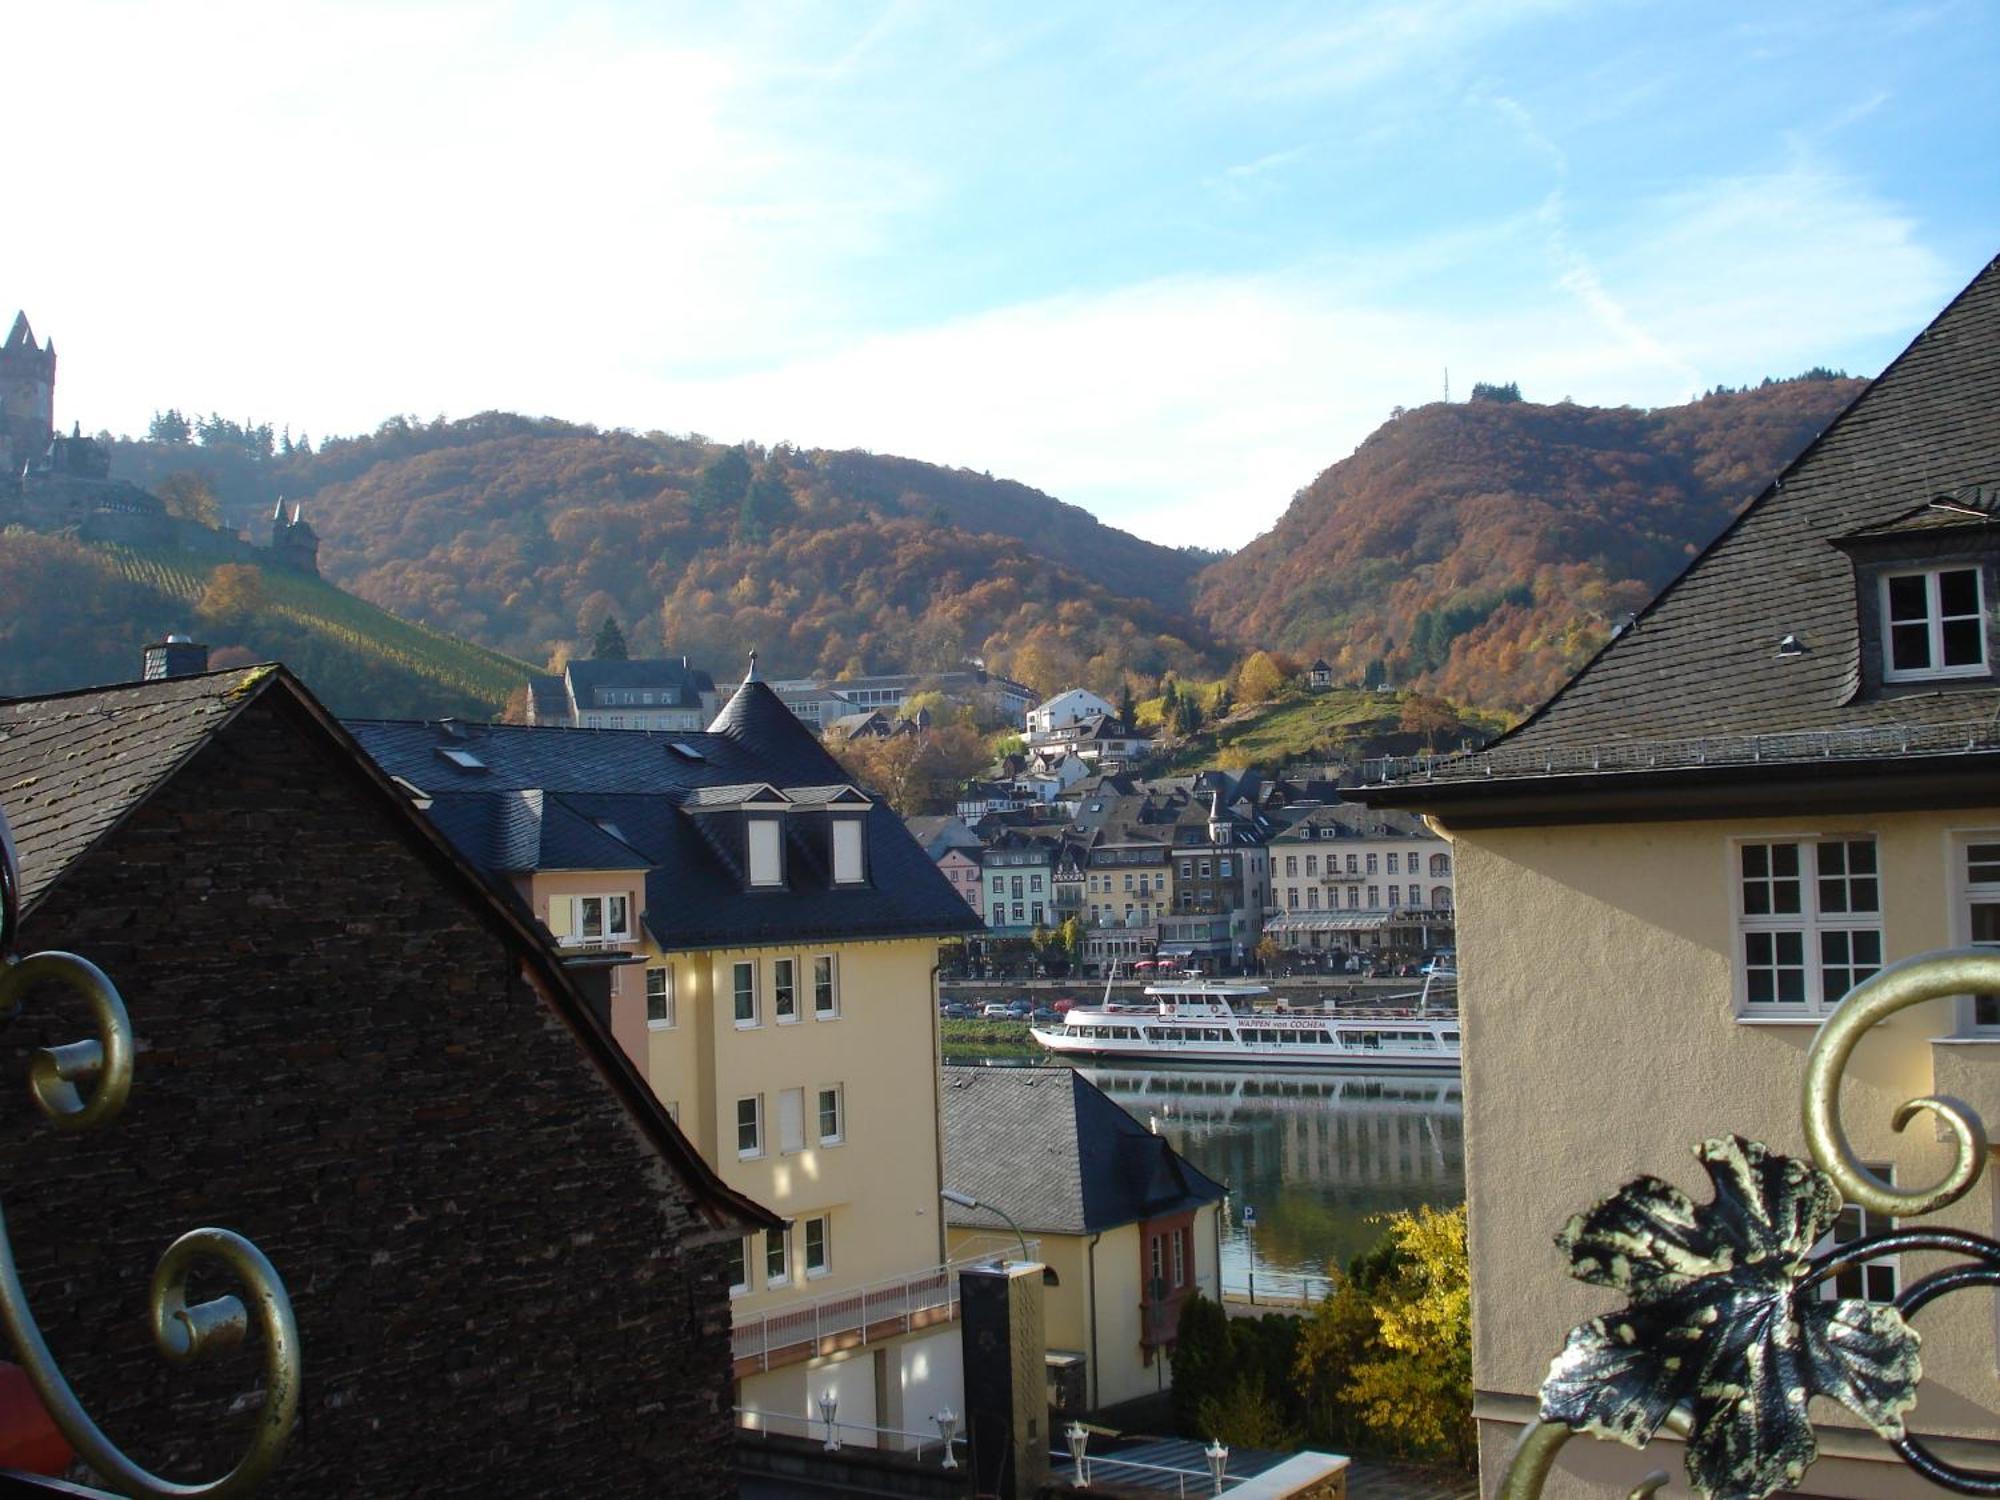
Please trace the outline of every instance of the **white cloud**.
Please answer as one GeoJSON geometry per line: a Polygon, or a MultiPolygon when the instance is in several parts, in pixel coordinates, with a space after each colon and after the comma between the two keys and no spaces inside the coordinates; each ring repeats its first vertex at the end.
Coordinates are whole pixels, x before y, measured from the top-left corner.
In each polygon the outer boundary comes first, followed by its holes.
{"type": "MultiPolygon", "coordinates": [[[[654,409],[711,434],[870,448],[1006,474],[1088,507],[1106,521],[1163,541],[1237,545],[1270,525],[1295,490],[1354,447],[1397,406],[1435,400],[1447,364],[1461,393],[1476,379],[1518,380],[1531,399],[1650,405],[1678,403],[1715,380],[1741,381],[1872,353],[1879,364],[1939,306],[1957,274],[1919,246],[1907,219],[1838,179],[1807,170],[1720,182],[1648,204],[1635,222],[1604,233],[1623,248],[1594,262],[1571,253],[1551,261],[1540,294],[1449,317],[1405,293],[1368,299],[1306,274],[1162,279],[1100,296],[1051,298],[899,334],[864,339],[834,354],[716,382],[661,386],[654,409]]],[[[1524,259],[1546,258],[1545,226],[1526,218],[1494,230],[1524,259]]],[[[1496,245],[1455,231],[1448,244],[1490,257],[1496,245]]]]}

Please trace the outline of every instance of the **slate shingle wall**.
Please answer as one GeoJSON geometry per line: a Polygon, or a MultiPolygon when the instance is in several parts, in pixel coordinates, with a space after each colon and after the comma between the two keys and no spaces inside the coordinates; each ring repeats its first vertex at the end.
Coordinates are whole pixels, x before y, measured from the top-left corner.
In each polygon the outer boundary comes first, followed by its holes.
{"type": "Polygon", "coordinates": [[[305,1359],[303,1423],[266,1496],[731,1495],[727,1304],[720,1244],[687,1244],[700,1230],[686,1190],[644,1142],[561,1023],[530,993],[500,939],[360,790],[356,772],[292,731],[285,707],[254,703],[46,897],[26,925],[28,947],[70,947],[102,965],[121,987],[142,1043],[128,1112],[101,1135],[64,1137],[40,1122],[25,1094],[25,1045],[82,1036],[79,1006],[42,995],[0,1039],[0,1194],[34,1307],[81,1397],[132,1456],[181,1480],[212,1475],[233,1460],[245,1419],[228,1408],[255,1380],[245,1351],[171,1375],[145,1333],[145,1288],[158,1254],[178,1232],[212,1222],[249,1234],[285,1275],[300,1323],[305,1359]]]}

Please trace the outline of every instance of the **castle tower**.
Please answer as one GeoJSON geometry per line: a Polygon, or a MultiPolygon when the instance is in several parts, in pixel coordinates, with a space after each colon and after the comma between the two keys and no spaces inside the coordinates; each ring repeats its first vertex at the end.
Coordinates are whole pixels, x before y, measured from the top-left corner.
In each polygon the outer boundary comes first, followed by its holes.
{"type": "Polygon", "coordinates": [[[0,478],[17,479],[29,463],[43,456],[53,437],[53,393],[56,370],[56,352],[52,341],[39,347],[24,312],[18,314],[4,343],[0,345],[0,478]]]}

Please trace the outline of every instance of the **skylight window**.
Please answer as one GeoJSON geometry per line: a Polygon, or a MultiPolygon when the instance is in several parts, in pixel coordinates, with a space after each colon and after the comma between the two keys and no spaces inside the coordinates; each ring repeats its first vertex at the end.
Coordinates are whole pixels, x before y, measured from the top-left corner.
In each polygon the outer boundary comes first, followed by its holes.
{"type": "Polygon", "coordinates": [[[484,772],[488,767],[471,751],[457,748],[439,747],[437,753],[459,769],[476,772],[484,772]]]}
{"type": "Polygon", "coordinates": [[[695,763],[702,763],[706,762],[706,756],[700,751],[685,742],[677,741],[670,743],[669,747],[672,753],[687,761],[695,763]]]}

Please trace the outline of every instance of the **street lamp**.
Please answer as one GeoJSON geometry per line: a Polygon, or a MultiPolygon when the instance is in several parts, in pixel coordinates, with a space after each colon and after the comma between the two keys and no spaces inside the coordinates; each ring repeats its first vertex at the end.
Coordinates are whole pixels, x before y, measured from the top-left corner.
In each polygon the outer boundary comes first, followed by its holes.
{"type": "Polygon", "coordinates": [[[966,1209],[988,1211],[1000,1217],[1016,1234],[1020,1244],[1021,1259],[1024,1263],[1032,1260],[1023,1231],[1013,1218],[1004,1210],[993,1204],[983,1202],[972,1195],[950,1188],[943,1188],[940,1195],[945,1202],[966,1209]]]}
{"type": "Polygon", "coordinates": [[[817,1398],[817,1404],[823,1421],[826,1425],[827,1435],[823,1445],[825,1450],[829,1452],[839,1451],[841,1445],[835,1421],[838,1404],[837,1393],[830,1387],[821,1392],[817,1398]]]}
{"type": "Polygon", "coordinates": [[[1213,1483],[1213,1494],[1218,1495],[1222,1494],[1227,1462],[1230,1450],[1220,1442],[1219,1437],[1212,1440],[1211,1445],[1204,1451],[1213,1483]]]}
{"type": "Polygon", "coordinates": [[[933,1415],[933,1420],[939,1430],[943,1448],[943,1469],[955,1469],[957,1465],[952,1446],[959,1420],[958,1414],[948,1405],[933,1415]]]}
{"type": "Polygon", "coordinates": [[[1089,1474],[1086,1453],[1089,1431],[1080,1421],[1072,1421],[1066,1429],[1066,1435],[1075,1472],[1075,1487],[1081,1489],[1089,1488],[1089,1474]]]}

